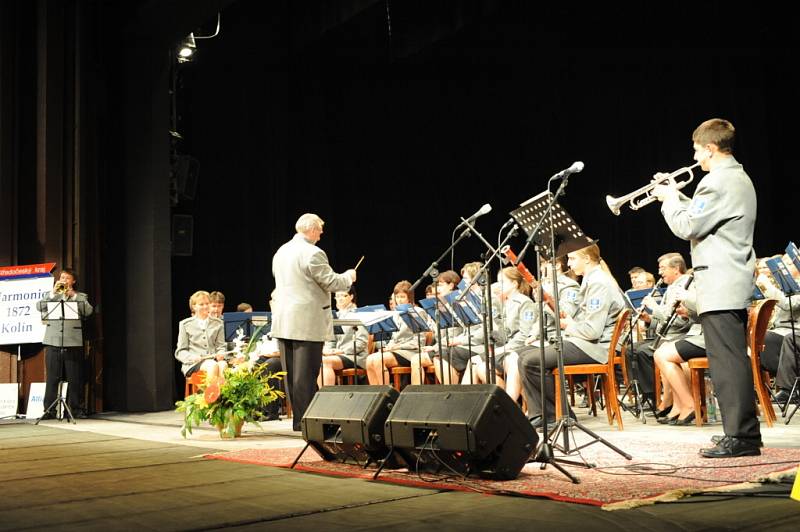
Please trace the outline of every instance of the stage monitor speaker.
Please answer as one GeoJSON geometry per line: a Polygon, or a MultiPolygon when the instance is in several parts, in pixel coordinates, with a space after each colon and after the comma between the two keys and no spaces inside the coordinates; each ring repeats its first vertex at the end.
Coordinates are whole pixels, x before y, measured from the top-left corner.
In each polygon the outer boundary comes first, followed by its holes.
{"type": "Polygon", "coordinates": [[[401,457],[410,470],[441,474],[477,475],[483,478],[508,480],[516,478],[538,444],[538,436],[519,407],[502,389],[495,385],[413,385],[405,388],[385,423],[386,444],[401,457]]]}
{"type": "Polygon", "coordinates": [[[398,467],[385,442],[384,435],[384,424],[400,394],[391,386],[348,385],[350,386],[325,386],[316,393],[301,421],[303,438],[327,461],[354,461],[360,464],[375,462],[389,458],[384,466],[391,468],[398,467]]]}

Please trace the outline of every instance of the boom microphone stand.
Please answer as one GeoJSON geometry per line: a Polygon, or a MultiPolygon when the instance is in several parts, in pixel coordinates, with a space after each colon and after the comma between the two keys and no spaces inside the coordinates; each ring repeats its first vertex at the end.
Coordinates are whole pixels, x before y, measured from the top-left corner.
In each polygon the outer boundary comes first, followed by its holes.
{"type": "MultiPolygon", "coordinates": [[[[564,374],[563,339],[558,321],[560,317],[557,277],[558,267],[556,258],[558,249],[561,255],[590,245],[592,241],[580,230],[575,222],[557,203],[558,198],[564,195],[571,171],[564,171],[550,178],[545,192],[522,204],[520,208],[512,212],[512,216],[517,220],[529,236],[525,246],[519,254],[517,263],[521,262],[528,249],[535,239],[540,255],[546,253],[552,264],[552,292],[556,320],[554,348],[557,354],[557,364],[561,389],[566,391],[566,379],[564,374]],[[561,179],[561,183],[555,194],[550,194],[550,185],[556,179],[561,179]],[[556,247],[556,227],[558,227],[560,245],[556,247]],[[548,229],[541,230],[544,222],[548,222],[548,229]]],[[[621,455],[630,460],[632,457],[569,416],[570,411],[566,393],[560,394],[562,417],[558,420],[551,439],[548,435],[547,416],[545,355],[544,338],[540,338],[539,344],[540,354],[540,388],[542,408],[542,439],[533,456],[532,461],[541,463],[542,470],[549,464],[559,470],[574,483],[580,483],[578,479],[560,466],[559,462],[589,467],[585,464],[554,457],[553,450],[555,448],[568,455],[596,442],[602,443],[621,455]],[[589,442],[573,449],[570,445],[570,431],[576,427],[593,439],[589,442]],[[563,444],[552,444],[558,440],[559,435],[563,435],[563,444]]],[[[543,310],[543,288],[540,283],[539,306],[543,310]]],[[[570,170],[579,172],[583,167],[582,163],[575,163],[570,170]]],[[[540,323],[540,333],[544,335],[544,323],[540,323]]]]}

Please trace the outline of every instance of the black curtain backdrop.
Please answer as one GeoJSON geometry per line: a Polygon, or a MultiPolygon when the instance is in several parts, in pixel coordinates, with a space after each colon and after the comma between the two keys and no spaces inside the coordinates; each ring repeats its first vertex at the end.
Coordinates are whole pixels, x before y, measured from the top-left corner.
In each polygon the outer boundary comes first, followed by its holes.
{"type": "MultiPolygon", "coordinates": [[[[543,190],[549,176],[581,159],[586,170],[573,177],[562,204],[591,237],[599,239],[603,255],[624,287],[628,268],[639,264],[655,272],[657,256],[670,250],[688,254],[689,244],[672,237],[656,206],[614,217],[605,206],[606,194],[623,195],[647,183],[652,174],[692,164],[691,131],[711,116],[729,118],[739,131],[736,155],[754,181],[760,200],[755,242],[759,255],[781,252],[789,240],[799,240],[792,216],[799,154],[794,142],[800,115],[795,86],[798,37],[788,12],[756,5],[731,11],[729,3],[709,2],[689,6],[610,3],[588,6],[558,6],[524,1],[360,0],[321,2],[234,0],[72,0],[62,3],[17,1],[0,3],[0,231],[0,262],[4,265],[53,260],[78,266],[97,308],[94,337],[103,360],[102,384],[106,410],[152,410],[170,407],[183,381],[172,355],[178,321],[189,314],[187,299],[197,289],[224,291],[229,312],[242,300],[264,311],[272,287],[271,256],[292,235],[294,222],[303,212],[316,212],[327,221],[321,245],[336,270],[346,270],[365,254],[358,281],[359,304],[384,303],[396,280],[415,280],[447,246],[458,220],[490,202],[494,211],[476,221],[478,229],[492,243],[511,209],[543,190]],[[194,198],[171,203],[170,128],[184,137],[174,147],[199,161],[199,181],[194,198]],[[193,216],[193,255],[170,257],[170,216],[193,216]],[[192,30],[198,37],[213,33],[219,11],[223,26],[219,37],[199,40],[195,61],[176,67],[173,48],[192,30]]],[[[476,237],[455,249],[455,269],[486,251],[476,237]]],[[[517,252],[524,246],[521,235],[511,242],[517,252]]]]}
{"type": "MultiPolygon", "coordinates": [[[[187,314],[186,299],[196,289],[223,290],[229,311],[243,300],[264,311],[272,287],[271,254],[292,235],[294,221],[302,212],[316,212],[327,221],[321,244],[335,269],[344,271],[365,255],[358,282],[360,304],[384,303],[397,279],[415,280],[448,245],[454,225],[488,201],[494,210],[477,221],[478,230],[492,243],[511,209],[544,189],[548,176],[580,159],[586,170],[572,178],[563,205],[590,236],[599,239],[603,255],[624,287],[628,268],[639,264],[654,272],[658,255],[672,250],[688,255],[689,245],[671,235],[656,205],[614,217],[606,207],[605,194],[622,195],[647,183],[653,173],[692,165],[691,132],[701,121],[713,117],[729,118],[739,131],[736,155],[753,179],[760,197],[756,244],[758,254],[778,253],[797,232],[779,213],[791,212],[792,200],[786,190],[797,155],[792,148],[796,108],[788,65],[797,39],[781,31],[777,19],[758,10],[725,14],[712,2],[713,21],[696,23],[696,14],[665,6],[613,14],[609,8],[544,8],[523,3],[389,2],[390,38],[386,2],[366,3],[361,11],[312,15],[296,7],[280,9],[240,0],[224,11],[222,36],[199,44],[198,59],[180,70],[181,150],[200,159],[200,179],[196,201],[181,201],[172,211],[195,216],[194,256],[173,258],[174,322],[187,314]]],[[[483,253],[484,246],[474,237],[455,250],[455,269],[483,253]]],[[[519,236],[511,244],[518,251],[524,244],[519,236]]]]}

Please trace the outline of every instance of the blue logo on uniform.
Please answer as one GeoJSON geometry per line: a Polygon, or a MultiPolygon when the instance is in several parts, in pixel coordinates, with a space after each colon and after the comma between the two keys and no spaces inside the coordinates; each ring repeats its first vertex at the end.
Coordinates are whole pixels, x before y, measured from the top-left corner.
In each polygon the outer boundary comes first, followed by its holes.
{"type": "Polygon", "coordinates": [[[578,297],[578,292],[573,290],[572,290],[568,292],[567,291],[566,298],[567,300],[573,302],[577,301],[578,297]]]}
{"type": "Polygon", "coordinates": [[[591,298],[588,304],[588,310],[591,311],[595,311],[599,309],[601,305],[601,300],[598,298],[591,298]]]}
{"type": "Polygon", "coordinates": [[[531,311],[527,311],[523,313],[523,320],[526,321],[531,321],[533,318],[533,312],[531,311]]]}
{"type": "Polygon", "coordinates": [[[707,205],[707,201],[702,198],[695,198],[692,203],[690,209],[691,214],[698,215],[702,213],[705,209],[707,205]]]}

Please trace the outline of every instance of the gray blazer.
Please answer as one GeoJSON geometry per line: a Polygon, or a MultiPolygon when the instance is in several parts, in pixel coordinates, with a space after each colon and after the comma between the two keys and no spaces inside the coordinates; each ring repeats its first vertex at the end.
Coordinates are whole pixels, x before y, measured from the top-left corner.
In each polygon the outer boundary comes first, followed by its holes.
{"type": "Polygon", "coordinates": [[[573,322],[564,331],[564,340],[570,342],[596,361],[603,363],[607,361],[611,337],[619,314],[625,307],[623,295],[617,284],[599,265],[598,266],[583,276],[579,295],[580,301],[579,308],[573,322]]]}
{"type": "Polygon", "coordinates": [[[298,233],[288,242],[280,247],[273,257],[272,270],[277,285],[273,296],[272,323],[272,338],[320,342],[333,339],[331,304],[331,292],[348,290],[352,283],[349,275],[335,273],[330,266],[325,252],[305,239],[303,235],[298,233]]]}
{"type": "Polygon", "coordinates": [[[698,314],[718,310],[744,309],[749,305],[754,289],[755,253],[752,246],[756,211],[756,195],[752,182],[739,163],[732,156],[726,158],[700,181],[691,201],[683,195],[665,200],[661,209],[667,223],[675,235],[690,242],[697,294],[698,314]]]}
{"type": "Polygon", "coordinates": [[[790,298],[785,295],[780,289],[770,282],[761,289],[767,299],[772,299],[776,300],[776,304],[771,321],[772,323],[772,331],[785,336],[792,332],[792,317],[794,317],[795,325],[795,329],[800,329],[797,322],[800,317],[800,298],[792,297],[790,309],[790,298]]]}
{"type": "Polygon", "coordinates": [[[515,292],[505,301],[504,326],[500,339],[503,343],[502,347],[498,347],[495,352],[495,361],[498,366],[502,363],[507,354],[518,350],[526,346],[525,341],[528,337],[534,335],[538,329],[537,305],[527,296],[519,292],[515,292]]]}
{"type": "Polygon", "coordinates": [[[37,303],[37,309],[43,313],[43,321],[46,326],[43,342],[44,345],[59,347],[83,347],[82,319],[90,316],[94,311],[85,293],[77,292],[69,298],[62,294],[55,295],[50,293],[37,303]],[[71,320],[53,320],[46,316],[48,302],[57,302],[62,300],[66,302],[77,302],[78,313],[81,319],[71,320]]]}
{"type": "Polygon", "coordinates": [[[190,317],[182,320],[179,324],[177,347],[174,355],[182,364],[181,371],[185,375],[189,369],[201,361],[201,357],[224,351],[225,346],[224,329],[224,324],[221,319],[209,317],[205,328],[201,325],[201,320],[195,317],[190,317]]]}
{"type": "Polygon", "coordinates": [[[342,327],[343,334],[336,334],[334,340],[330,340],[326,343],[325,348],[331,350],[344,351],[339,356],[353,361],[354,345],[356,350],[356,363],[360,368],[365,368],[366,351],[367,347],[369,334],[366,328],[362,326],[357,327],[349,326],[342,327]]]}
{"type": "MultiPolygon", "coordinates": [[[[659,305],[652,309],[652,325],[659,328],[669,319],[676,301],[675,293],[677,287],[685,288],[689,278],[689,274],[683,274],[671,284],[668,287],[659,305]]],[[[666,334],[665,339],[670,341],[678,339],[685,335],[691,327],[693,322],[691,319],[677,316],[672,325],[666,334]]]]}

